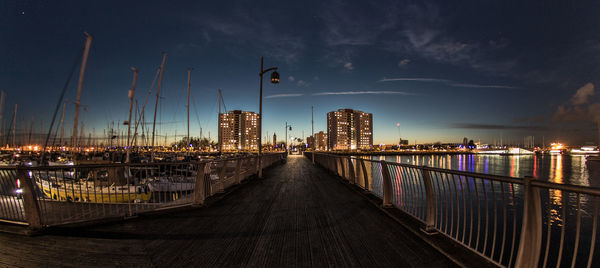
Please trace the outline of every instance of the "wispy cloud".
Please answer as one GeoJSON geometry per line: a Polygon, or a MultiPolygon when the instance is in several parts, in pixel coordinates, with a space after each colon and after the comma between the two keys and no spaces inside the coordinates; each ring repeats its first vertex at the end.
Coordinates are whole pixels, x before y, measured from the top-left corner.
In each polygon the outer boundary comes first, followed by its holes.
{"type": "Polygon", "coordinates": [[[303,80],[299,80],[297,81],[297,85],[298,87],[302,87],[306,86],[307,87],[311,85],[311,83],[309,83],[303,80]]]}
{"type": "Polygon", "coordinates": [[[370,45],[377,41],[379,36],[386,31],[394,28],[397,24],[398,19],[396,14],[394,5],[388,3],[384,4],[385,8],[383,10],[380,3],[358,2],[354,3],[349,1],[324,1],[318,17],[322,20],[323,26],[320,32],[321,37],[327,46],[361,46],[370,45]],[[379,16],[370,16],[374,11],[379,16]]]}
{"type": "Polygon", "coordinates": [[[399,67],[407,67],[405,66],[409,64],[411,60],[409,59],[402,59],[398,64],[399,67]]]}
{"type": "Polygon", "coordinates": [[[382,82],[405,81],[428,82],[434,82],[448,84],[446,85],[454,87],[473,88],[477,88],[500,89],[522,89],[521,87],[506,85],[493,85],[477,84],[457,82],[452,80],[436,78],[384,78],[376,82],[382,82]]]}
{"type": "Polygon", "coordinates": [[[354,69],[353,63],[351,62],[347,62],[344,64],[344,68],[349,71],[354,69]]]}
{"type": "Polygon", "coordinates": [[[381,94],[387,94],[408,95],[415,95],[415,94],[407,92],[401,91],[340,91],[336,92],[325,92],[313,93],[312,95],[316,96],[331,95],[361,95],[370,94],[374,95],[381,94]]]}
{"type": "Polygon", "coordinates": [[[475,88],[482,88],[501,89],[521,89],[521,87],[512,86],[502,85],[485,85],[477,84],[459,83],[453,83],[449,85],[455,87],[475,88]]]}
{"type": "Polygon", "coordinates": [[[289,33],[283,33],[277,29],[278,25],[267,19],[261,16],[258,16],[248,11],[249,7],[242,3],[236,3],[231,6],[230,16],[216,16],[213,14],[202,15],[190,18],[194,22],[207,29],[206,36],[217,39],[224,43],[226,48],[238,53],[240,46],[249,47],[265,56],[290,63],[296,62],[301,56],[306,47],[303,36],[289,33]]]}
{"type": "Polygon", "coordinates": [[[502,130],[500,129],[509,130],[528,130],[532,131],[539,130],[544,130],[548,129],[547,127],[543,126],[529,126],[507,125],[488,124],[468,123],[453,123],[455,124],[450,124],[449,127],[453,128],[468,129],[472,129],[495,130],[502,130]]]}
{"type": "Polygon", "coordinates": [[[409,81],[428,82],[443,82],[445,83],[452,82],[451,80],[434,78],[384,78],[376,82],[382,82],[401,81],[409,81]]]}
{"type": "Polygon", "coordinates": [[[271,95],[264,97],[265,99],[270,98],[280,98],[295,97],[299,97],[304,95],[305,94],[295,93],[292,93],[288,94],[277,94],[271,95]]]}

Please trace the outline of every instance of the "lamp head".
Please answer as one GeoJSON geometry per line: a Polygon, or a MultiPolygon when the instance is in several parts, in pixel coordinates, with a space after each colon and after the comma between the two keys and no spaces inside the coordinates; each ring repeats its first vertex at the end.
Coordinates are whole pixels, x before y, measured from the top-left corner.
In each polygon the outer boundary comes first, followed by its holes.
{"type": "Polygon", "coordinates": [[[271,83],[276,84],[280,82],[280,80],[279,73],[275,71],[274,70],[271,74],[271,83]]]}

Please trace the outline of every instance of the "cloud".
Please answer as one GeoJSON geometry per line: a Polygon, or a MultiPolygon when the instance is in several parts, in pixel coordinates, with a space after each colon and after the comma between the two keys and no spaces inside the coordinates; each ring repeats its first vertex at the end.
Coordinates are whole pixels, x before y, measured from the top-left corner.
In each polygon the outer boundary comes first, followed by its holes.
{"type": "Polygon", "coordinates": [[[587,103],[589,98],[595,94],[594,89],[594,84],[590,83],[585,84],[585,85],[578,89],[574,96],[571,99],[571,103],[575,105],[581,105],[587,103]]]}
{"type": "Polygon", "coordinates": [[[294,81],[295,80],[294,76],[289,76],[288,79],[290,81],[294,81]]]}
{"type": "Polygon", "coordinates": [[[314,76],[313,80],[314,79],[316,81],[320,80],[320,77],[318,76],[314,76]]]}
{"type": "Polygon", "coordinates": [[[401,81],[409,81],[428,82],[442,82],[446,83],[448,82],[452,82],[451,80],[434,78],[384,78],[376,82],[382,82],[401,81]]]}
{"type": "Polygon", "coordinates": [[[343,65],[346,70],[353,70],[354,68],[353,64],[351,63],[353,62],[345,62],[347,63],[343,63],[345,64],[343,65]]]}
{"type": "Polygon", "coordinates": [[[320,61],[324,63],[328,66],[334,68],[342,67],[347,63],[352,61],[352,59],[356,52],[355,48],[345,46],[347,47],[343,47],[327,48],[325,49],[322,56],[321,55],[320,61]]]}
{"type": "Polygon", "coordinates": [[[538,115],[532,116],[528,116],[516,117],[512,119],[513,123],[544,123],[546,120],[546,116],[542,114],[538,114],[538,115]]]}
{"type": "Polygon", "coordinates": [[[265,99],[272,98],[280,98],[295,97],[299,97],[305,95],[303,94],[295,93],[292,93],[288,94],[277,94],[271,95],[264,97],[265,99]]]}
{"type": "Polygon", "coordinates": [[[323,92],[311,94],[315,96],[332,95],[355,95],[374,94],[372,95],[379,94],[387,94],[408,95],[415,95],[415,94],[407,92],[401,91],[340,91],[336,92],[323,92]]]}
{"type": "Polygon", "coordinates": [[[570,122],[585,121],[588,117],[588,111],[584,107],[580,106],[571,107],[563,105],[560,105],[557,109],[555,113],[552,117],[552,122],[570,122]]]}
{"type": "Polygon", "coordinates": [[[600,102],[588,103],[595,94],[594,89],[594,85],[591,83],[587,83],[576,91],[576,92],[570,99],[568,103],[558,106],[556,111],[552,117],[552,122],[571,122],[592,121],[598,123],[600,128],[600,102]]]}
{"type": "Polygon", "coordinates": [[[230,11],[230,16],[222,17],[211,15],[200,16],[191,18],[191,20],[208,29],[205,38],[226,40],[225,47],[236,53],[243,54],[240,50],[242,48],[247,48],[266,57],[273,58],[290,63],[296,62],[302,54],[306,46],[304,40],[301,36],[288,33],[283,33],[278,29],[278,25],[261,16],[257,16],[247,10],[250,9],[242,4],[235,4],[230,11]]]}
{"type": "Polygon", "coordinates": [[[397,13],[399,20],[398,26],[394,32],[386,32],[380,36],[380,48],[401,55],[410,55],[414,58],[418,57],[429,61],[460,66],[466,66],[475,70],[499,76],[514,76],[518,57],[505,57],[506,53],[496,53],[505,51],[510,44],[510,40],[503,39],[488,41],[477,41],[463,37],[460,33],[455,35],[456,30],[448,26],[455,23],[455,16],[441,11],[440,6],[429,1],[420,1],[403,6],[397,13]]]}
{"type": "Polygon", "coordinates": [[[404,67],[409,64],[411,60],[409,59],[402,59],[398,64],[399,67],[404,67]]]}
{"type": "Polygon", "coordinates": [[[453,128],[468,129],[472,129],[495,130],[528,130],[532,131],[541,130],[546,130],[547,128],[548,127],[540,126],[527,126],[505,125],[489,124],[469,123],[453,123],[455,124],[450,124],[449,127],[453,128]]]}
{"type": "Polygon", "coordinates": [[[310,83],[308,83],[303,80],[299,80],[298,82],[297,80],[297,86],[300,87],[306,86],[310,86],[310,83]]]}
{"type": "Polygon", "coordinates": [[[484,85],[480,84],[462,83],[446,79],[434,78],[383,78],[383,79],[376,81],[379,82],[406,81],[429,82],[434,82],[443,83],[453,87],[476,88],[504,89],[521,89],[521,87],[512,86],[504,85],[484,85]]]}
{"type": "Polygon", "coordinates": [[[370,45],[376,42],[381,34],[396,27],[398,18],[394,6],[388,3],[385,4],[385,9],[382,9],[381,3],[359,2],[353,3],[349,1],[325,1],[320,9],[319,18],[323,23],[323,27],[320,32],[321,39],[329,46],[361,46],[370,45]],[[379,16],[372,16],[373,12],[379,16]]]}
{"type": "Polygon", "coordinates": [[[483,88],[502,89],[520,89],[520,87],[511,86],[501,85],[487,85],[475,84],[457,83],[453,83],[449,85],[455,87],[478,88],[483,88]]]}

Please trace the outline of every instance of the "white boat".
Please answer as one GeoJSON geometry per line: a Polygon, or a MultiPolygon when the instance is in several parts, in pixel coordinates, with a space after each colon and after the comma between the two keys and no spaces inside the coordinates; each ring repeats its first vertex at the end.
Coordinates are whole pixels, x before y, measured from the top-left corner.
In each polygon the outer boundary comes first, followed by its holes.
{"type": "Polygon", "coordinates": [[[146,202],[151,198],[152,192],[149,188],[142,185],[121,185],[99,186],[95,186],[93,181],[57,180],[52,179],[48,180],[38,179],[36,182],[38,186],[46,196],[48,198],[56,200],[60,200],[80,202],[107,203],[113,203],[146,202]]]}
{"type": "Polygon", "coordinates": [[[48,165],[51,166],[61,166],[70,165],[70,166],[74,165],[74,162],[72,161],[65,160],[61,160],[59,161],[48,161],[48,165]]]}
{"type": "Polygon", "coordinates": [[[149,189],[154,192],[174,192],[193,191],[195,184],[195,177],[172,176],[168,177],[156,177],[150,178],[144,181],[145,184],[148,185],[149,189]]]}
{"type": "Polygon", "coordinates": [[[598,148],[594,146],[584,146],[579,149],[571,149],[570,152],[572,154],[583,154],[585,155],[590,154],[600,154],[600,150],[598,150],[598,148]]]}

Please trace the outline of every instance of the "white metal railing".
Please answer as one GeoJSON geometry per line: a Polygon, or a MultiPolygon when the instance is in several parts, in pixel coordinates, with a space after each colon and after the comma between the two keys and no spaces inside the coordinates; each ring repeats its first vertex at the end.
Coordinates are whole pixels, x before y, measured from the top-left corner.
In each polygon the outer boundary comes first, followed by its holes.
{"type": "MultiPolygon", "coordinates": [[[[33,167],[22,166],[0,167],[0,221],[26,225],[34,228],[117,217],[128,217],[145,212],[189,205],[202,205],[207,197],[223,192],[228,188],[239,183],[252,175],[258,174],[260,161],[257,155],[193,162],[137,164],[113,164],[33,167]]],[[[263,154],[262,159],[262,168],[266,168],[283,159],[285,154],[263,154]]]]}
{"type": "Polygon", "coordinates": [[[600,188],[545,182],[530,177],[522,178],[507,177],[372,160],[366,158],[317,153],[304,153],[318,164],[346,180],[381,198],[384,207],[395,207],[422,222],[425,232],[442,234],[499,266],[514,267],[597,267],[600,262],[599,246],[597,233],[598,223],[600,188]]]}

